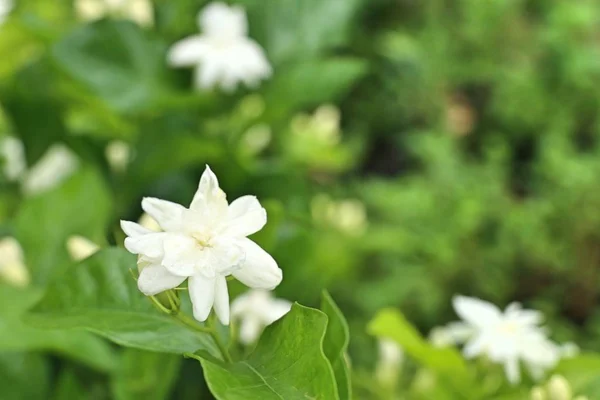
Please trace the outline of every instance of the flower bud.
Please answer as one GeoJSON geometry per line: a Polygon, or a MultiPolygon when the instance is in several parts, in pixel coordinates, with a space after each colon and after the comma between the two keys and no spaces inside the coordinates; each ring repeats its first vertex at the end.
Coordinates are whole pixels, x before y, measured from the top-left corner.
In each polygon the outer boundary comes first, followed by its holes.
{"type": "Polygon", "coordinates": [[[559,375],[553,375],[550,379],[547,385],[547,389],[549,397],[549,400],[571,400],[572,394],[571,388],[567,380],[563,376],[559,375]]]}
{"type": "Polygon", "coordinates": [[[530,400],[547,400],[546,394],[542,387],[535,387],[531,390],[530,395],[530,400]]]}

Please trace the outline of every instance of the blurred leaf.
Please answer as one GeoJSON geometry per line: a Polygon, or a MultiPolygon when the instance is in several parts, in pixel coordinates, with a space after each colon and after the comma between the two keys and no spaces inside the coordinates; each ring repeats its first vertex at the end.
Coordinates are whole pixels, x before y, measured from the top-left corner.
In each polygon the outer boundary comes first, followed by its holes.
{"type": "Polygon", "coordinates": [[[282,71],[276,74],[266,87],[265,92],[266,101],[269,106],[267,113],[273,118],[277,118],[288,111],[332,101],[346,93],[356,81],[366,73],[367,64],[362,60],[350,58],[331,58],[329,59],[305,61],[282,71]]]}
{"type": "Polygon", "coordinates": [[[46,400],[49,388],[49,367],[47,361],[42,355],[35,353],[0,353],[0,386],[2,391],[1,395],[3,399],[12,400],[46,400]]]}
{"type": "Polygon", "coordinates": [[[100,175],[91,169],[84,168],[59,186],[45,193],[24,199],[16,216],[15,225],[15,235],[21,244],[25,252],[26,262],[34,283],[40,285],[45,285],[57,274],[61,273],[71,262],[66,247],[67,238],[72,235],[78,234],[100,242],[104,241],[104,233],[109,221],[112,201],[109,195],[109,191],[100,175]]]}
{"type": "Polygon", "coordinates": [[[112,348],[103,340],[87,332],[57,331],[48,331],[33,328],[24,324],[21,320],[24,313],[40,299],[42,292],[32,289],[19,289],[0,284],[0,351],[48,351],[71,359],[102,372],[112,371],[116,365],[116,359],[112,348]]]}
{"type": "Polygon", "coordinates": [[[125,349],[123,352],[121,365],[114,377],[112,383],[113,398],[117,400],[132,400],[136,399],[145,400],[160,400],[170,398],[169,394],[176,378],[183,358],[172,354],[157,353],[132,349],[125,349]]]}
{"type": "Polygon", "coordinates": [[[322,297],[321,309],[328,317],[328,323],[323,345],[324,351],[332,366],[336,380],[340,400],[350,400],[352,397],[352,387],[350,377],[350,372],[346,354],[349,341],[349,331],[347,323],[341,311],[328,293],[324,291],[322,297]]]}
{"type": "Polygon", "coordinates": [[[121,249],[111,248],[102,251],[76,265],[71,265],[68,270],[49,286],[45,295],[28,317],[28,321],[35,326],[52,329],[85,329],[101,335],[121,345],[144,350],[178,354],[193,353],[202,349],[214,355],[218,354],[214,343],[208,335],[192,330],[175,319],[154,309],[150,302],[138,289],[129,269],[136,267],[136,257],[121,249]]]}
{"type": "Polygon", "coordinates": [[[83,399],[88,397],[88,393],[84,385],[77,376],[75,372],[72,368],[67,368],[62,371],[54,384],[55,385],[53,395],[53,400],[78,399],[83,399]]]}
{"type": "Polygon", "coordinates": [[[164,47],[161,42],[152,39],[136,25],[130,22],[104,20],[78,28],[54,46],[54,55],[59,65],[66,70],[69,74],[105,100],[115,109],[122,112],[130,112],[142,110],[153,104],[159,99],[163,89],[161,77],[164,73],[164,47]]]}
{"type": "Polygon", "coordinates": [[[460,395],[473,397],[473,391],[477,388],[467,368],[466,362],[454,348],[436,348],[427,343],[418,332],[405,318],[399,311],[392,309],[384,309],[378,313],[368,326],[368,332],[375,336],[394,340],[401,346],[403,350],[419,363],[437,373],[445,382],[448,386],[454,388],[460,395]]]}
{"type": "Polygon", "coordinates": [[[323,352],[323,341],[326,334],[327,318],[321,311],[294,304],[291,311],[284,317],[267,328],[262,335],[257,347],[247,359],[230,364],[217,364],[206,360],[202,362],[206,379],[213,395],[220,400],[289,400],[313,398],[332,400],[339,399],[334,376],[331,366],[323,352]]]}
{"type": "Polygon", "coordinates": [[[560,374],[566,378],[572,386],[574,393],[588,396],[591,399],[600,397],[600,355],[590,353],[580,355],[576,357],[562,360],[557,368],[556,373],[560,374]]]}
{"type": "Polygon", "coordinates": [[[361,0],[282,0],[271,2],[267,8],[262,0],[243,0],[239,2],[246,6],[249,16],[251,35],[261,43],[265,48],[269,58],[276,66],[292,60],[304,60],[331,48],[345,44],[348,39],[351,26],[356,12],[361,3],[361,0]]]}

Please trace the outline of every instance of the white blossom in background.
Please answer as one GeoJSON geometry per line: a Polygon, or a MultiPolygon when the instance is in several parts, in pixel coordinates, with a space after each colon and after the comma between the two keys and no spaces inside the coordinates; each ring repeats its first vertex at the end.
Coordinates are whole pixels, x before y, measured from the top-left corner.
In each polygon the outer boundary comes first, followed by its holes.
{"type": "Polygon", "coordinates": [[[0,277],[5,281],[13,285],[23,287],[28,285],[30,281],[30,276],[26,266],[22,249],[18,241],[11,237],[6,237],[0,240],[0,277]]]}
{"type": "Polygon", "coordinates": [[[22,190],[27,195],[33,195],[41,193],[55,187],[71,175],[78,168],[79,164],[77,157],[69,148],[61,144],[55,144],[49,148],[39,161],[25,174],[22,184],[22,190]]]}
{"type": "Polygon", "coordinates": [[[112,170],[116,172],[121,172],[125,171],[129,163],[131,154],[131,148],[129,144],[123,141],[117,140],[113,140],[106,146],[105,153],[106,158],[112,170]]]}
{"type": "Polygon", "coordinates": [[[379,382],[385,385],[391,385],[396,382],[404,361],[404,352],[398,343],[390,339],[380,339],[378,342],[378,353],[379,355],[376,367],[375,374],[376,377],[379,382]]]}
{"type": "Polygon", "coordinates": [[[9,14],[12,10],[14,6],[13,0],[0,0],[0,24],[1,24],[5,21],[9,14]]]}
{"type": "Polygon", "coordinates": [[[570,383],[561,375],[553,375],[549,380],[545,386],[537,386],[532,389],[530,393],[530,400],[588,400],[588,397],[584,396],[574,396],[570,383]]]}
{"type": "Polygon", "coordinates": [[[248,345],[256,342],[265,327],[271,324],[282,317],[291,310],[292,303],[284,299],[274,298],[270,291],[254,289],[247,292],[237,297],[232,303],[231,308],[232,318],[240,322],[239,338],[241,343],[248,345]]]}
{"type": "Polygon", "coordinates": [[[11,136],[7,136],[0,139],[0,163],[2,163],[3,175],[10,181],[18,181],[23,175],[27,168],[24,145],[21,140],[11,136]]]}
{"type": "Polygon", "coordinates": [[[194,84],[197,89],[208,90],[219,86],[226,91],[234,91],[240,81],[249,87],[257,87],[260,81],[271,76],[272,69],[263,50],[258,43],[248,37],[248,28],[245,10],[240,6],[229,6],[221,2],[216,2],[208,5],[199,13],[198,21],[202,34],[188,37],[174,44],[168,55],[168,63],[175,67],[195,67],[195,72],[194,84]]]}
{"type": "Polygon", "coordinates": [[[189,208],[167,201],[154,198],[143,198],[142,207],[160,226],[161,232],[153,231],[133,222],[122,221],[121,225],[127,236],[125,246],[130,252],[139,255],[140,273],[137,286],[144,294],[149,296],[177,287],[187,279],[194,317],[199,321],[205,321],[213,308],[220,321],[227,326],[230,318],[229,299],[226,277],[231,275],[250,288],[272,290],[282,281],[282,272],[273,258],[265,251],[247,237],[263,228],[267,220],[266,212],[255,196],[243,196],[228,204],[225,193],[221,190],[216,175],[207,167],[200,180],[199,186],[189,208]]]}
{"type": "Polygon", "coordinates": [[[468,358],[485,355],[490,361],[503,365],[509,382],[514,384],[520,382],[520,361],[525,365],[534,379],[541,379],[545,371],[554,367],[561,357],[561,351],[559,346],[548,339],[546,330],[540,326],[543,318],[542,314],[538,311],[522,309],[518,303],[512,303],[503,312],[493,304],[474,298],[462,296],[454,296],[453,305],[456,312],[462,319],[463,323],[454,323],[454,329],[461,332],[462,337],[456,337],[457,342],[466,342],[462,353],[468,358]]]}
{"type": "Polygon", "coordinates": [[[326,194],[319,194],[314,196],[311,202],[311,214],[313,219],[316,223],[333,227],[350,236],[359,236],[363,234],[367,227],[367,218],[366,209],[363,203],[359,200],[351,199],[334,200],[326,194]]]}
{"type": "Polygon", "coordinates": [[[153,25],[154,21],[153,9],[151,0],[75,0],[75,10],[78,17],[85,21],[94,21],[108,16],[113,17],[118,17],[131,20],[141,26],[147,27],[153,25]]]}
{"type": "Polygon", "coordinates": [[[101,249],[97,244],[85,237],[77,235],[73,235],[68,238],[66,244],[67,250],[71,258],[75,261],[81,261],[89,257],[101,249]]]}

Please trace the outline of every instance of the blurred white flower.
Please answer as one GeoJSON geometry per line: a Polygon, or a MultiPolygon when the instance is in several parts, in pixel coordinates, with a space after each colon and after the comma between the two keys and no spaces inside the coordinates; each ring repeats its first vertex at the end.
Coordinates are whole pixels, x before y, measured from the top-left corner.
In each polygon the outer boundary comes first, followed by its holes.
{"type": "Polygon", "coordinates": [[[311,214],[315,222],[317,223],[331,226],[350,236],[359,236],[363,234],[367,226],[367,218],[365,206],[361,201],[352,199],[346,199],[337,201],[332,199],[327,194],[318,194],[311,200],[311,214]]]}
{"type": "Polygon", "coordinates": [[[429,340],[432,345],[436,347],[446,347],[466,342],[472,334],[472,329],[471,327],[460,322],[454,322],[442,327],[436,327],[432,329],[429,335],[429,340]]]}
{"type": "Polygon", "coordinates": [[[379,382],[385,385],[391,385],[397,381],[404,359],[404,352],[398,343],[390,339],[380,339],[378,342],[379,357],[377,362],[375,374],[379,382]]]}
{"type": "Polygon", "coordinates": [[[118,17],[129,19],[141,26],[152,26],[154,22],[153,9],[151,0],[75,0],[75,10],[79,18],[85,21],[93,21],[103,18],[107,16],[118,17]]]}
{"type": "Polygon", "coordinates": [[[239,334],[240,342],[247,345],[257,341],[263,329],[285,315],[290,310],[292,305],[289,301],[282,299],[274,298],[269,291],[255,289],[242,294],[233,301],[231,307],[232,318],[240,321],[240,330],[239,334]]]}
{"type": "Polygon", "coordinates": [[[61,144],[56,144],[51,146],[38,162],[27,172],[22,183],[22,189],[25,194],[30,195],[38,194],[54,187],[70,176],[78,168],[78,160],[74,153],[65,146],[61,144]]]}
{"type": "Polygon", "coordinates": [[[0,0],[0,24],[2,24],[5,20],[14,7],[13,0],[0,0]]]}
{"type": "Polygon", "coordinates": [[[341,139],[341,129],[340,125],[341,119],[341,114],[339,109],[335,105],[325,104],[318,107],[315,111],[313,115],[303,114],[299,114],[294,117],[291,122],[292,133],[302,136],[307,136],[327,146],[334,146],[340,143],[341,139]]]}
{"type": "Polygon", "coordinates": [[[228,204],[225,193],[220,189],[217,178],[208,166],[201,178],[198,189],[189,208],[167,201],[154,198],[143,198],[142,208],[159,223],[162,232],[155,232],[133,222],[122,221],[121,226],[126,234],[125,247],[131,252],[140,256],[139,261],[143,266],[138,281],[139,290],[149,296],[177,287],[188,278],[188,285],[194,316],[198,321],[205,321],[213,307],[218,318],[224,325],[229,323],[229,299],[226,278],[230,274],[249,287],[260,289],[273,289],[282,281],[282,272],[273,258],[255,243],[246,237],[260,230],[266,223],[267,218],[265,210],[254,196],[243,196],[228,204]]]}
{"type": "Polygon", "coordinates": [[[105,155],[108,162],[110,166],[114,171],[118,172],[122,172],[126,169],[130,159],[131,149],[128,143],[118,140],[114,140],[107,144],[105,151],[105,155]]]}
{"type": "Polygon", "coordinates": [[[7,282],[13,285],[22,287],[28,285],[30,281],[29,273],[25,264],[22,248],[17,240],[11,237],[7,237],[0,240],[0,277],[7,282]]]}
{"type": "Polygon", "coordinates": [[[458,323],[454,326],[461,328],[463,335],[467,329],[471,331],[463,351],[465,357],[470,358],[481,355],[485,355],[493,362],[503,365],[508,379],[512,384],[520,382],[520,372],[519,361],[523,362],[534,379],[540,379],[545,370],[553,368],[560,359],[561,354],[559,346],[547,338],[546,332],[540,325],[544,316],[539,312],[532,310],[525,310],[517,303],[510,304],[504,312],[492,304],[478,299],[461,296],[455,296],[453,303],[454,309],[464,322],[462,326],[458,323]]]}
{"type": "Polygon", "coordinates": [[[7,136],[0,139],[0,158],[2,159],[3,167],[3,173],[9,181],[15,181],[21,178],[25,172],[27,167],[25,156],[24,147],[22,141],[12,136],[7,136]]]}
{"type": "Polygon", "coordinates": [[[549,380],[545,386],[537,386],[532,389],[530,393],[530,400],[588,400],[587,396],[581,396],[573,397],[572,389],[570,384],[562,375],[553,375],[549,380]]]}
{"type": "Polygon", "coordinates": [[[219,86],[226,91],[233,91],[241,81],[248,87],[256,87],[261,80],[268,78],[272,74],[272,69],[262,48],[253,40],[247,36],[248,32],[247,21],[245,10],[239,6],[229,6],[221,2],[216,2],[208,5],[199,13],[198,21],[202,34],[188,37],[174,44],[168,55],[168,63],[175,67],[195,67],[195,88],[206,90],[219,86]]]}
{"type": "Polygon", "coordinates": [[[66,244],[68,252],[71,258],[75,261],[80,261],[85,259],[97,252],[100,248],[97,244],[86,238],[82,236],[77,235],[73,235],[68,238],[66,244]]]}
{"type": "Polygon", "coordinates": [[[575,357],[580,353],[580,349],[578,345],[572,342],[565,342],[567,343],[563,343],[560,347],[562,358],[571,358],[575,357]]]}

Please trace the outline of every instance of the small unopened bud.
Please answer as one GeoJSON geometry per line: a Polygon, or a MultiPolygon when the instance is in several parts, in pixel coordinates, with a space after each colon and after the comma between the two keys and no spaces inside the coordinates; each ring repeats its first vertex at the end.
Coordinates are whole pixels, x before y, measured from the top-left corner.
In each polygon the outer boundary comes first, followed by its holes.
{"type": "Polygon", "coordinates": [[[89,257],[101,249],[97,244],[82,236],[74,235],[68,238],[66,246],[69,254],[71,258],[75,261],[80,261],[89,257]]]}
{"type": "Polygon", "coordinates": [[[531,390],[530,395],[530,400],[547,400],[546,394],[542,387],[535,387],[531,390]]]}
{"type": "Polygon", "coordinates": [[[547,385],[549,400],[571,400],[572,394],[571,388],[567,380],[563,376],[559,375],[553,375],[550,379],[547,385]]]}
{"type": "Polygon", "coordinates": [[[117,172],[121,172],[125,171],[129,162],[131,150],[129,145],[125,142],[116,140],[110,142],[107,146],[105,150],[105,155],[110,166],[113,170],[117,172]]]}

